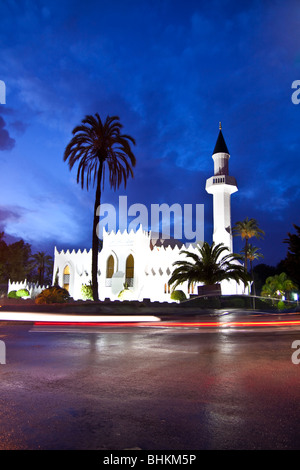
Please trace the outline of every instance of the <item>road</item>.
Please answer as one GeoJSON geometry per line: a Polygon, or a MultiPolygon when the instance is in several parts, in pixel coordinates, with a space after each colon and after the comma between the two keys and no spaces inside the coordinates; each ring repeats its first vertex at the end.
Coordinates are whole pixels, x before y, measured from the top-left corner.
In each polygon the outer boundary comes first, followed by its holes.
{"type": "Polygon", "coordinates": [[[138,448],[144,450],[300,449],[300,364],[292,363],[293,342],[300,339],[300,325],[286,327],[192,328],[125,327],[35,326],[31,323],[17,323],[1,322],[0,327],[0,339],[6,346],[6,364],[0,364],[0,450],[42,449],[111,450],[138,448]]]}

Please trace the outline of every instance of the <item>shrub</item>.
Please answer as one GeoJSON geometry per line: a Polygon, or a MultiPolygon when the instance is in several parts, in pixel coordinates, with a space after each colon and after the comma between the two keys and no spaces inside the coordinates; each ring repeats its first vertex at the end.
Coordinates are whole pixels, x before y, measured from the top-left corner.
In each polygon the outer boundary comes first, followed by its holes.
{"type": "Polygon", "coordinates": [[[131,290],[130,290],[127,282],[123,283],[124,289],[121,290],[118,295],[118,299],[122,300],[132,300],[133,296],[133,294],[131,290]]]}
{"type": "Polygon", "coordinates": [[[280,300],[277,305],[277,308],[280,310],[287,308],[286,307],[285,303],[281,300],[280,300]]]}
{"type": "Polygon", "coordinates": [[[12,290],[14,291],[10,291],[7,296],[9,298],[11,298],[16,299],[17,297],[17,292],[16,290],[12,290]]]}
{"type": "Polygon", "coordinates": [[[26,289],[20,289],[16,292],[16,296],[19,298],[22,297],[28,297],[29,295],[29,291],[26,289]]]}
{"type": "Polygon", "coordinates": [[[45,304],[60,303],[64,303],[68,301],[70,297],[69,293],[66,289],[56,286],[52,286],[52,287],[45,289],[36,297],[35,302],[37,304],[45,304]]]}
{"type": "Polygon", "coordinates": [[[93,300],[93,294],[92,287],[91,283],[89,284],[83,284],[81,288],[81,292],[83,300],[93,300]]]}
{"type": "Polygon", "coordinates": [[[181,302],[182,301],[186,300],[186,296],[184,292],[181,290],[174,290],[171,294],[170,298],[173,300],[181,302]]]}

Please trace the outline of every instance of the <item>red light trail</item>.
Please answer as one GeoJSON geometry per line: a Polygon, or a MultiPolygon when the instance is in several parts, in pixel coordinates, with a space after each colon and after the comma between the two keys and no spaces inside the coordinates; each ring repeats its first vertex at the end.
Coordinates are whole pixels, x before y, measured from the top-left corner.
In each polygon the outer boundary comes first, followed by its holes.
{"type": "Polygon", "coordinates": [[[231,321],[227,322],[213,321],[172,321],[150,322],[120,322],[122,321],[114,322],[77,322],[67,321],[69,322],[61,321],[38,321],[33,324],[36,326],[62,326],[99,327],[146,327],[175,328],[225,328],[230,327],[234,328],[243,327],[267,327],[272,326],[276,327],[289,326],[300,326],[300,320],[275,320],[263,321],[258,320],[256,321],[231,321]]]}

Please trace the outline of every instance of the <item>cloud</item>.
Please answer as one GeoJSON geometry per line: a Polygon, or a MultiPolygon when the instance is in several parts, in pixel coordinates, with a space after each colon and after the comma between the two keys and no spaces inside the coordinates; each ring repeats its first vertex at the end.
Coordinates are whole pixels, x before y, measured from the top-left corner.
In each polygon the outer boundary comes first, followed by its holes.
{"type": "Polygon", "coordinates": [[[0,231],[4,231],[6,235],[12,236],[16,238],[21,238],[35,246],[40,243],[47,243],[49,240],[66,244],[71,245],[79,239],[80,234],[89,237],[91,229],[87,222],[79,213],[78,217],[75,209],[67,204],[62,204],[58,212],[56,201],[46,197],[40,199],[39,203],[33,201],[30,206],[24,207],[18,206],[6,208],[0,206],[0,231]],[[82,225],[85,226],[83,230],[82,225]]]}
{"type": "Polygon", "coordinates": [[[0,229],[1,231],[5,230],[6,224],[11,221],[15,221],[19,220],[21,216],[21,212],[19,208],[9,208],[1,206],[0,207],[0,229]]]}
{"type": "Polygon", "coordinates": [[[15,141],[14,139],[10,137],[9,133],[5,128],[6,124],[3,118],[0,115],[0,150],[4,151],[5,150],[11,150],[15,145],[15,141]]]}
{"type": "Polygon", "coordinates": [[[10,125],[18,134],[23,134],[26,130],[28,126],[29,125],[20,120],[15,120],[17,121],[13,121],[10,125]]]}

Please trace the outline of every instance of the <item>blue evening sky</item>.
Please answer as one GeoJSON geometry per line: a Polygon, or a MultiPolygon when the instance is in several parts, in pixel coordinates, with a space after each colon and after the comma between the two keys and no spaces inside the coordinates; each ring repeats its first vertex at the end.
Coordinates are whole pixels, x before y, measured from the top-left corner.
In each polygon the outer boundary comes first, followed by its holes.
{"type": "MultiPolygon", "coordinates": [[[[266,234],[264,240],[253,240],[253,244],[261,248],[265,263],[275,265],[286,256],[287,246],[283,241],[289,232],[294,232],[293,223],[300,225],[299,207],[300,203],[300,105],[292,103],[292,83],[300,78],[300,0],[215,0],[209,1],[197,0],[0,0],[0,79],[6,83],[6,104],[0,104],[0,165],[1,171],[0,230],[4,230],[9,241],[21,238],[32,244],[33,251],[44,250],[52,254],[55,245],[60,249],[91,248],[94,190],[82,190],[76,182],[76,170],[71,172],[63,159],[64,150],[71,137],[72,130],[86,115],[98,112],[103,119],[108,115],[119,115],[125,131],[136,139],[135,153],[137,161],[134,179],[129,180],[126,190],[122,187],[114,194],[106,184],[102,200],[117,206],[119,195],[128,195],[128,204],[141,203],[150,208],[154,203],[204,204],[205,218],[205,240],[212,242],[212,196],[205,193],[205,182],[213,173],[212,154],[218,134],[219,120],[231,156],[229,164],[230,174],[236,177],[239,189],[232,197],[232,224],[247,217],[256,219],[266,234]]],[[[234,239],[235,252],[241,248],[241,241],[234,239]]]]}

